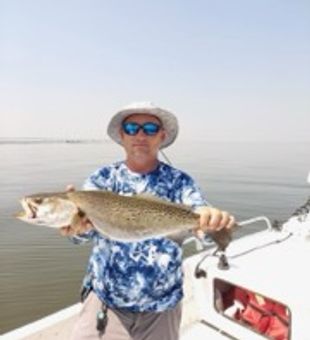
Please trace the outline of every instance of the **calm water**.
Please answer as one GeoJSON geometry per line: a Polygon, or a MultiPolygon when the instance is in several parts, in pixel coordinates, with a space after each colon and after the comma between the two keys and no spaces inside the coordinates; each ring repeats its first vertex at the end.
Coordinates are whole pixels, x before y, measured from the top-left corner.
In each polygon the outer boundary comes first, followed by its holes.
{"type": "MultiPolygon", "coordinates": [[[[11,216],[20,209],[18,200],[26,194],[41,191],[63,190],[70,183],[79,187],[87,175],[99,166],[122,158],[123,154],[121,148],[109,143],[94,144],[0,144],[0,294],[0,334],[16,327],[37,319],[71,304],[77,302],[79,289],[85,270],[90,249],[89,246],[74,246],[67,239],[60,236],[57,231],[46,228],[28,225],[18,221],[11,216]]],[[[180,167],[195,177],[207,195],[209,202],[232,212],[241,220],[263,214],[273,219],[285,220],[309,196],[310,186],[305,182],[310,168],[310,145],[303,144],[207,143],[195,143],[187,144],[180,142],[176,146],[169,148],[167,154],[176,167],[180,167]]]]}

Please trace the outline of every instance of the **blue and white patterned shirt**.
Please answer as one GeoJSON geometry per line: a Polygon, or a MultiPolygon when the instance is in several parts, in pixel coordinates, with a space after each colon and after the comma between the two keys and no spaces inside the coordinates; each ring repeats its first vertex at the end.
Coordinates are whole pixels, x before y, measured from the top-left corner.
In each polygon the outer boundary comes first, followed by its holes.
{"type": "MultiPolygon", "coordinates": [[[[151,311],[158,312],[175,307],[183,296],[182,286],[183,278],[181,265],[182,261],[182,251],[178,244],[171,240],[163,237],[153,238],[136,242],[122,242],[109,239],[101,235],[95,230],[86,233],[72,238],[75,243],[82,243],[91,239],[94,245],[89,261],[87,272],[83,283],[84,287],[91,287],[99,298],[112,308],[120,308],[135,312],[151,311]]],[[[188,205],[194,209],[208,204],[192,178],[185,173],[162,162],[158,166],[153,172],[142,174],[131,171],[124,162],[118,162],[111,165],[100,168],[87,179],[84,185],[84,190],[107,190],[129,196],[142,193],[149,193],[172,202],[188,205]]]]}

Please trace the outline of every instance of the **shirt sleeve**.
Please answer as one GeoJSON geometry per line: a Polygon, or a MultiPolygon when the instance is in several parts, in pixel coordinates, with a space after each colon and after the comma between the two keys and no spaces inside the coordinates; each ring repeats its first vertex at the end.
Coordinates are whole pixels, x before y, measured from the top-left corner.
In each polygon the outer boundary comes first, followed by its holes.
{"type": "Polygon", "coordinates": [[[93,173],[86,179],[83,185],[83,190],[113,190],[114,186],[114,182],[113,169],[111,166],[104,166],[93,173]]]}
{"type": "MultiPolygon", "coordinates": [[[[185,174],[184,178],[183,179],[182,191],[181,200],[183,204],[190,206],[193,210],[194,211],[198,209],[200,207],[207,206],[212,207],[212,206],[207,200],[204,193],[202,191],[195,181],[189,176],[185,174]]],[[[206,233],[204,237],[204,241],[208,243],[213,243],[213,242],[210,236],[206,233]]]]}
{"type": "MultiPolygon", "coordinates": [[[[194,211],[198,209],[200,207],[207,206],[211,206],[211,205],[207,200],[204,193],[202,191],[193,178],[186,174],[182,174],[181,179],[180,177],[181,183],[180,187],[181,189],[181,203],[185,205],[190,206],[193,210],[194,211]]],[[[204,241],[209,243],[210,241],[212,244],[212,240],[209,235],[205,234],[204,241]]]]}
{"type": "Polygon", "coordinates": [[[195,181],[191,177],[186,174],[183,174],[180,179],[181,183],[180,187],[181,191],[181,203],[185,205],[189,206],[194,210],[195,210],[200,207],[205,206],[210,206],[210,205],[201,189],[200,188],[195,181]]]}

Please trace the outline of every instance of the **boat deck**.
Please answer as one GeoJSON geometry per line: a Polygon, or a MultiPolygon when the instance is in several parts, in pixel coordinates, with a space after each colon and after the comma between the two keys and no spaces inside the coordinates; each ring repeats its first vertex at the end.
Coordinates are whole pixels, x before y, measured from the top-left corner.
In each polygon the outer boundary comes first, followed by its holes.
{"type": "MultiPolygon", "coordinates": [[[[60,340],[69,339],[72,328],[81,306],[80,302],[74,305],[46,317],[5,334],[1,338],[1,340],[56,340],[60,340]]],[[[226,338],[223,334],[201,322],[199,314],[199,308],[196,303],[195,294],[195,289],[193,279],[193,263],[196,263],[192,259],[188,259],[183,263],[185,277],[184,284],[184,291],[185,295],[183,301],[183,308],[181,330],[181,340],[191,340],[197,336],[215,340],[220,339],[222,340],[226,338]]],[[[232,339],[230,336],[226,339],[232,339]]]]}
{"type": "MultiPolygon", "coordinates": [[[[19,337],[17,333],[13,333],[5,335],[0,339],[7,340],[15,340],[19,339],[28,340],[60,340],[69,339],[71,330],[73,326],[75,320],[75,316],[70,317],[70,318],[63,320],[56,324],[49,327],[43,329],[33,334],[19,337]]],[[[234,339],[236,339],[229,336],[225,336],[225,334],[209,327],[198,321],[183,330],[180,340],[193,340],[193,338],[200,338],[205,337],[213,340],[234,339]]]]}
{"type": "MultiPolygon", "coordinates": [[[[0,340],[15,340],[19,339],[28,340],[60,340],[69,339],[72,328],[76,318],[76,314],[80,306],[78,304],[33,323],[29,325],[8,333],[2,336],[0,340]],[[75,315],[70,316],[71,313],[75,315]],[[67,314],[66,318],[63,317],[67,314]]],[[[221,332],[209,327],[201,321],[196,321],[182,328],[181,340],[193,340],[193,338],[200,338],[205,337],[213,340],[234,339],[234,338],[227,336],[221,332]]]]}

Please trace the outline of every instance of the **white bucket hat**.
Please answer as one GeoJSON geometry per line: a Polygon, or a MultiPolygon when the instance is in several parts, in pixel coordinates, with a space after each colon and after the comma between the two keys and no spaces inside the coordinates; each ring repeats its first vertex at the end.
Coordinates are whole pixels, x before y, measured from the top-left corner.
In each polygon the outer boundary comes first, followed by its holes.
{"type": "Polygon", "coordinates": [[[133,103],[123,108],[112,117],[108,126],[107,131],[108,134],[111,138],[113,140],[119,144],[122,145],[120,134],[121,125],[124,120],[129,116],[135,114],[149,114],[157,117],[161,122],[164,129],[166,133],[166,137],[162,143],[160,149],[164,148],[168,146],[173,143],[177,136],[178,132],[178,122],[176,116],[170,112],[159,107],[150,102],[136,102],[138,103],[133,103]]]}

